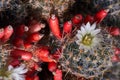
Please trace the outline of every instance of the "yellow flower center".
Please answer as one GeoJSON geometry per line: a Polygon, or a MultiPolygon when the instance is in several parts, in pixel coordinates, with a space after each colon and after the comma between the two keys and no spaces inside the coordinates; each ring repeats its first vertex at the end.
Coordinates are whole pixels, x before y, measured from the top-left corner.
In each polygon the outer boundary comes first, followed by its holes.
{"type": "Polygon", "coordinates": [[[93,36],[90,35],[92,34],[87,34],[83,37],[82,42],[83,44],[87,46],[90,46],[92,44],[93,36]]]}
{"type": "Polygon", "coordinates": [[[0,76],[3,77],[9,77],[9,76],[11,73],[12,72],[8,71],[6,66],[1,68],[0,69],[0,76]]]}

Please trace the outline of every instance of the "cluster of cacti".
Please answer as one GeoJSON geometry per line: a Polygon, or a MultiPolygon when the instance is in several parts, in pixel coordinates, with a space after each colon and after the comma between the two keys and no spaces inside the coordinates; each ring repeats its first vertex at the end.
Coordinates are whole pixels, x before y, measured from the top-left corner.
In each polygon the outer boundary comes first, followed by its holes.
{"type": "MultiPolygon", "coordinates": [[[[49,71],[51,75],[53,80],[63,80],[65,79],[63,75],[67,76],[67,73],[78,77],[72,80],[79,80],[83,80],[90,79],[104,79],[104,73],[112,66],[114,66],[114,63],[120,62],[120,28],[112,26],[108,27],[105,22],[104,18],[112,15],[112,17],[119,16],[119,0],[107,0],[102,2],[102,0],[92,0],[94,1],[88,0],[85,1],[83,0],[30,0],[0,0],[0,7],[1,11],[0,16],[0,26],[3,26],[0,29],[0,79],[5,80],[40,80],[44,77],[47,78],[47,76],[38,76],[38,73],[45,71],[49,71]],[[93,4],[94,8],[90,6],[93,4]],[[63,70],[66,74],[62,73],[63,70]],[[115,9],[115,11],[112,10],[115,9]],[[102,21],[102,26],[101,24],[102,21]]],[[[115,22],[115,26],[118,22],[119,24],[119,19],[115,22]]]]}
{"type": "MultiPolygon", "coordinates": [[[[107,28],[105,25],[103,29],[103,27],[99,25],[95,28],[95,24],[100,23],[107,14],[106,10],[101,10],[92,18],[91,18],[87,16],[86,17],[84,20],[83,25],[82,23],[82,19],[83,19],[81,14],[78,14],[71,19],[72,23],[69,21],[65,22],[63,25],[63,31],[62,38],[60,37],[60,33],[58,30],[58,29],[51,28],[52,32],[60,41],[57,42],[60,43],[55,45],[60,46],[62,46],[58,48],[60,48],[61,56],[59,62],[63,71],[69,72],[76,75],[77,76],[82,76],[86,78],[97,77],[101,76],[102,78],[101,74],[102,76],[106,70],[113,65],[112,62],[113,61],[118,61],[120,60],[118,55],[115,54],[114,49],[116,45],[116,47],[120,46],[119,41],[120,29],[116,27],[107,28]],[[96,40],[94,37],[98,38],[96,40]],[[96,31],[92,30],[95,29],[96,29],[96,31]],[[86,23],[86,22],[90,22],[90,23],[86,23]],[[96,36],[92,36],[95,34],[96,36]],[[92,25],[90,25],[91,22],[92,25]],[[100,32],[99,33],[99,34],[96,33],[100,32]],[[96,22],[98,23],[93,23],[96,22]],[[80,42],[79,40],[80,38],[80,42]],[[93,41],[92,40],[93,38],[93,41]],[[95,42],[94,40],[95,39],[95,42]]],[[[58,41],[53,39],[52,43],[53,42],[55,43],[58,41]]],[[[54,26],[58,27],[55,23],[54,26]]]]}

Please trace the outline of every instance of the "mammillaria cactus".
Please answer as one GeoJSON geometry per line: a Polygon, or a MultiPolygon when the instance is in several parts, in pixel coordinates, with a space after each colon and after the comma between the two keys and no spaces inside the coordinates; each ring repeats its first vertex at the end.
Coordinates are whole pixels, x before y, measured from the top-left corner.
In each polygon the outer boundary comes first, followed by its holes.
{"type": "Polygon", "coordinates": [[[85,78],[95,77],[99,75],[104,73],[105,70],[111,66],[112,66],[111,58],[113,54],[113,49],[114,41],[116,42],[113,37],[109,37],[109,33],[104,29],[101,29],[101,32],[99,29],[93,30],[95,29],[95,24],[93,24],[94,26],[90,26],[90,24],[88,23],[85,25],[81,26],[81,30],[78,30],[78,33],[76,35],[78,39],[78,42],[76,38],[76,37],[72,39],[69,38],[65,44],[63,50],[63,55],[61,60],[60,61],[61,64],[63,68],[63,70],[65,70],[72,73],[77,75],[87,77],[85,78]],[[88,27],[90,28],[87,28],[88,27]]]}

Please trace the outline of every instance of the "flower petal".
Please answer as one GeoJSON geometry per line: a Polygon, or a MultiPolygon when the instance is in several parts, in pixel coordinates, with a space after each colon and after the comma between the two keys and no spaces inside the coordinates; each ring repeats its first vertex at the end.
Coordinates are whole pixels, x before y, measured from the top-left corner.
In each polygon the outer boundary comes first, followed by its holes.
{"type": "Polygon", "coordinates": [[[76,37],[79,39],[83,38],[82,37],[82,35],[78,34],[76,34],[76,37]]]}
{"type": "Polygon", "coordinates": [[[99,33],[101,29],[98,29],[94,30],[92,33],[91,31],[91,35],[95,36],[95,35],[99,33]]]}
{"type": "Polygon", "coordinates": [[[89,31],[90,27],[90,23],[88,22],[85,27],[85,30],[88,31],[89,31]]]}
{"type": "Polygon", "coordinates": [[[92,25],[90,29],[91,29],[92,32],[95,28],[96,26],[96,23],[95,23],[93,24],[92,25]]]}
{"type": "Polygon", "coordinates": [[[8,66],[8,71],[11,71],[13,68],[13,66],[11,65],[8,66]]]}
{"type": "Polygon", "coordinates": [[[81,33],[83,37],[86,33],[86,31],[84,27],[81,27],[81,33]]]}

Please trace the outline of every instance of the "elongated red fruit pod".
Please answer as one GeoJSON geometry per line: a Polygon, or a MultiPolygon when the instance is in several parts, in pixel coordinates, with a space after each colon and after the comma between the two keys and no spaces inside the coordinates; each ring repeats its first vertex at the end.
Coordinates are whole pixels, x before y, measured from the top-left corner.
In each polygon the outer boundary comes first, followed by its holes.
{"type": "Polygon", "coordinates": [[[21,25],[17,27],[16,26],[15,34],[17,37],[21,37],[25,34],[23,33],[26,32],[30,29],[28,27],[23,24],[21,25]]]}
{"type": "Polygon", "coordinates": [[[36,55],[38,56],[39,60],[40,60],[44,62],[53,62],[55,60],[49,57],[49,50],[47,48],[43,47],[44,48],[38,48],[40,49],[36,50],[36,55]]]}
{"type": "Polygon", "coordinates": [[[28,36],[27,41],[27,42],[31,43],[34,42],[38,42],[44,35],[41,34],[37,32],[36,33],[32,33],[32,34],[28,36]]]}
{"type": "Polygon", "coordinates": [[[17,59],[13,59],[10,63],[10,65],[12,65],[14,67],[18,66],[20,63],[21,62],[17,59]]]}
{"type": "Polygon", "coordinates": [[[73,24],[80,24],[82,21],[82,15],[80,14],[76,14],[78,15],[75,15],[72,19],[73,24]]]}
{"type": "Polygon", "coordinates": [[[57,63],[55,62],[49,62],[48,65],[48,70],[52,72],[54,72],[57,68],[57,63]]]}
{"type": "Polygon", "coordinates": [[[45,26],[45,24],[40,23],[34,20],[33,20],[29,26],[29,33],[33,33],[37,32],[41,30],[41,28],[44,28],[45,26]]]}
{"type": "Polygon", "coordinates": [[[4,35],[4,29],[2,27],[0,30],[0,40],[4,35]]]}
{"type": "Polygon", "coordinates": [[[1,41],[5,42],[9,40],[9,39],[13,33],[13,29],[11,25],[10,25],[4,28],[4,35],[1,40],[1,41]]]}
{"type": "Polygon", "coordinates": [[[116,48],[113,50],[115,50],[114,54],[117,55],[119,55],[120,53],[120,48],[116,48]]]}
{"type": "Polygon", "coordinates": [[[22,58],[20,59],[28,61],[32,58],[32,53],[27,51],[16,49],[15,49],[11,51],[10,56],[16,59],[18,58],[22,58]]]}
{"type": "Polygon", "coordinates": [[[54,76],[54,80],[62,80],[62,70],[57,69],[54,76]]]}
{"type": "Polygon", "coordinates": [[[68,21],[64,23],[63,27],[63,31],[66,33],[70,33],[72,30],[72,22],[70,21],[68,21]]]}
{"type": "Polygon", "coordinates": [[[116,36],[120,35],[120,29],[117,27],[110,27],[109,29],[108,27],[108,31],[112,36],[116,36]]]}
{"type": "Polygon", "coordinates": [[[87,15],[84,20],[84,22],[86,25],[89,21],[91,24],[94,22],[94,17],[90,15],[87,15]]]}
{"type": "Polygon", "coordinates": [[[95,22],[100,23],[107,15],[109,11],[110,10],[105,10],[103,9],[99,11],[95,14],[94,18],[95,20],[95,22]]]}
{"type": "Polygon", "coordinates": [[[56,38],[61,39],[61,34],[59,24],[58,18],[53,14],[53,16],[52,14],[49,20],[49,26],[52,32],[56,38]]]}
{"type": "Polygon", "coordinates": [[[112,61],[115,62],[120,62],[120,57],[119,59],[118,55],[114,55],[113,57],[112,55],[112,61]]]}

